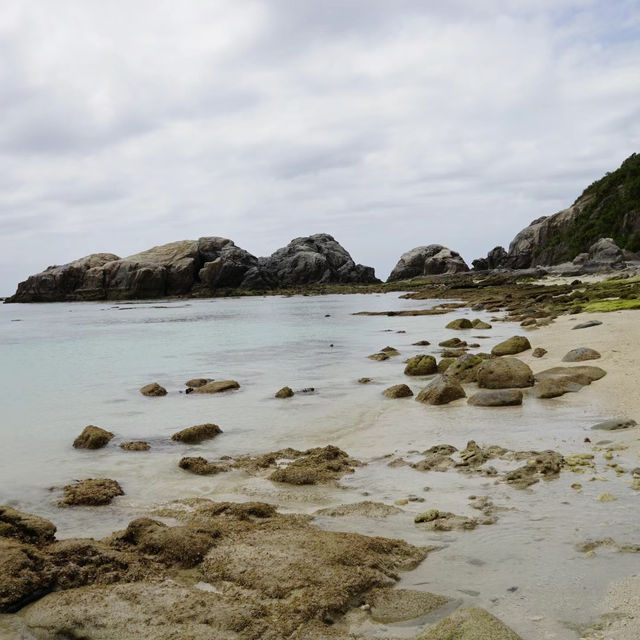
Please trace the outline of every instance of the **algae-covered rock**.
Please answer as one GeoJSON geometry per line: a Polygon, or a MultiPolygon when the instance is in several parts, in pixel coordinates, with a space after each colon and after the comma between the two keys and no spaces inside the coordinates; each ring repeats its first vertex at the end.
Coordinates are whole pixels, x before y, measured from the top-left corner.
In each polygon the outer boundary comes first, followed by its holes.
{"type": "Polygon", "coordinates": [[[444,374],[451,365],[455,362],[456,358],[452,357],[443,357],[438,363],[437,373],[444,374]]]}
{"type": "Polygon", "coordinates": [[[372,378],[368,377],[362,377],[358,379],[358,383],[361,384],[368,384],[372,382],[372,378]]]}
{"type": "Polygon", "coordinates": [[[131,441],[129,442],[124,442],[119,445],[122,450],[129,451],[147,451],[151,449],[150,444],[144,441],[131,441]]]}
{"type": "Polygon", "coordinates": [[[197,475],[213,475],[222,472],[228,471],[228,467],[211,463],[204,458],[199,456],[197,457],[184,457],[179,461],[178,466],[182,469],[197,475]]]}
{"type": "Polygon", "coordinates": [[[292,389],[290,387],[286,386],[276,392],[274,397],[277,398],[283,399],[293,397],[294,393],[292,389]]]}
{"type": "Polygon", "coordinates": [[[437,373],[437,368],[436,359],[430,355],[416,355],[408,360],[404,371],[405,375],[414,376],[418,376],[431,375],[437,373]]]}
{"type": "Polygon", "coordinates": [[[98,449],[107,445],[110,440],[114,437],[114,434],[104,429],[93,425],[89,425],[83,429],[82,433],[74,440],[73,447],[81,449],[98,449]]]}
{"type": "Polygon", "coordinates": [[[112,479],[100,478],[90,478],[88,479],[80,480],[70,485],[63,487],[64,495],[58,504],[62,506],[96,506],[110,504],[115,497],[125,494],[118,482],[112,479]]]}
{"type": "Polygon", "coordinates": [[[478,366],[483,363],[483,358],[481,356],[474,354],[465,354],[458,357],[446,370],[446,376],[450,378],[455,378],[461,382],[472,382],[477,380],[478,366]]]}
{"type": "Polygon", "coordinates": [[[371,618],[376,622],[384,624],[414,619],[424,616],[448,603],[450,599],[443,596],[410,589],[373,589],[366,597],[366,602],[370,607],[371,618]]]}
{"type": "Polygon", "coordinates": [[[393,515],[403,513],[403,509],[382,503],[369,501],[362,501],[362,502],[340,505],[333,507],[323,508],[315,511],[314,515],[332,517],[357,516],[362,516],[370,518],[384,518],[393,515]]]}
{"type": "Polygon", "coordinates": [[[505,625],[498,619],[483,609],[477,608],[462,608],[429,628],[423,633],[417,636],[415,640],[521,640],[523,639],[505,625]]]}
{"type": "Polygon", "coordinates": [[[517,488],[522,489],[538,482],[540,478],[551,479],[559,475],[564,465],[564,457],[560,454],[551,450],[539,452],[530,452],[525,465],[507,473],[504,476],[504,481],[517,488]]]}
{"type": "Polygon", "coordinates": [[[567,353],[562,359],[563,362],[578,362],[596,359],[598,359],[602,356],[599,352],[593,349],[585,347],[581,347],[572,350],[567,353]]]}
{"type": "Polygon", "coordinates": [[[187,428],[175,433],[170,438],[175,441],[187,444],[198,444],[204,440],[213,439],[223,431],[221,429],[217,424],[207,423],[187,428]]]}
{"type": "Polygon", "coordinates": [[[534,382],[534,378],[532,370],[523,362],[517,358],[506,357],[483,361],[477,368],[477,380],[479,388],[496,389],[521,388],[533,386],[534,382]]]}
{"type": "Polygon", "coordinates": [[[429,346],[431,343],[427,340],[420,340],[411,344],[413,344],[415,346],[429,346]]]}
{"type": "Polygon", "coordinates": [[[444,328],[458,330],[469,329],[473,328],[472,322],[466,318],[459,318],[448,323],[444,328]]]}
{"type": "Polygon", "coordinates": [[[195,378],[188,380],[184,385],[191,388],[198,388],[204,386],[204,385],[214,381],[213,379],[209,378],[195,378]]]}
{"type": "Polygon", "coordinates": [[[521,391],[516,389],[498,389],[496,390],[483,390],[476,393],[467,400],[468,404],[478,406],[494,407],[509,406],[518,406],[522,404],[523,395],[521,391]]]}
{"type": "Polygon", "coordinates": [[[446,512],[441,511],[434,509],[428,511],[415,516],[414,521],[417,524],[421,524],[424,528],[435,531],[470,530],[475,529],[478,523],[475,519],[446,512]]]}
{"type": "Polygon", "coordinates": [[[140,394],[150,397],[158,397],[167,395],[166,389],[157,383],[156,382],[145,385],[140,390],[140,394]]]}
{"type": "Polygon", "coordinates": [[[416,396],[416,400],[423,403],[434,405],[440,405],[447,404],[455,400],[466,397],[466,393],[458,381],[454,378],[450,378],[445,375],[438,375],[416,396]]]}
{"type": "Polygon", "coordinates": [[[472,326],[474,329],[483,330],[487,330],[492,328],[492,325],[477,318],[472,321],[472,326]]]}
{"type": "Polygon", "coordinates": [[[394,385],[386,389],[382,392],[386,397],[394,399],[400,398],[404,398],[413,396],[413,391],[405,384],[397,384],[399,385],[394,385]]]}
{"type": "Polygon", "coordinates": [[[194,393],[210,394],[223,392],[240,388],[240,386],[238,382],[234,380],[222,380],[224,381],[210,382],[205,384],[195,389],[194,393]]]}
{"type": "Polygon", "coordinates": [[[531,345],[528,339],[523,336],[514,336],[494,346],[491,352],[493,355],[498,356],[514,355],[525,351],[531,349],[531,345]]]}
{"type": "Polygon", "coordinates": [[[382,361],[386,360],[390,358],[389,354],[382,352],[378,352],[380,353],[375,353],[368,356],[367,357],[372,360],[378,361],[382,361]]]}
{"type": "Polygon", "coordinates": [[[9,506],[0,506],[0,537],[7,538],[14,538],[22,542],[32,544],[43,544],[54,541],[56,529],[54,524],[47,520],[38,516],[17,510],[9,506]]]}
{"type": "Polygon", "coordinates": [[[360,463],[351,459],[346,452],[332,445],[321,448],[310,449],[300,454],[290,463],[275,470],[269,477],[271,481],[299,485],[321,484],[334,481],[346,474],[353,473],[355,465],[360,463]]]}
{"type": "Polygon", "coordinates": [[[390,356],[395,356],[400,355],[400,352],[395,348],[390,346],[386,346],[380,350],[381,353],[385,353],[390,356]]]}
{"type": "Polygon", "coordinates": [[[454,338],[447,339],[438,343],[440,347],[451,348],[462,348],[467,347],[468,343],[456,337],[454,338]]]}

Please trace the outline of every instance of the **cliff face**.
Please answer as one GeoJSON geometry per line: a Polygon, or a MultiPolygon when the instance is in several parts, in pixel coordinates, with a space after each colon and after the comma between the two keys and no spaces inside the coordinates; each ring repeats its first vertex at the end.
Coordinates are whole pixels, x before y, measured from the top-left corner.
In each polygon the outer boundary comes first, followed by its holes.
{"type": "Polygon", "coordinates": [[[377,283],[373,268],[355,264],[348,252],[328,234],[319,234],[305,238],[297,238],[286,247],[277,251],[268,258],[258,258],[238,247],[229,239],[218,237],[203,237],[196,241],[184,240],[163,245],[123,258],[110,254],[94,254],[64,265],[51,267],[19,284],[15,295],[6,302],[51,302],[55,301],[140,299],[179,295],[213,295],[218,289],[270,289],[301,284],[328,283],[377,283]]]}
{"type": "Polygon", "coordinates": [[[570,261],[580,254],[589,252],[591,246],[602,238],[611,238],[619,248],[634,252],[640,250],[640,154],[631,154],[616,171],[609,173],[589,186],[571,206],[553,215],[535,220],[527,227],[518,233],[510,244],[508,252],[494,267],[517,268],[527,268],[540,265],[552,265],[570,261]]]}

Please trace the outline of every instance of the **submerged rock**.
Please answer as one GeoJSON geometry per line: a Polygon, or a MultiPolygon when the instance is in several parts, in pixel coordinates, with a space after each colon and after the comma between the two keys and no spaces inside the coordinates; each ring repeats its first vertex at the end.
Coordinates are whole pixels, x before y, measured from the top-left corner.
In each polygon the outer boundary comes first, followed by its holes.
{"type": "Polygon", "coordinates": [[[144,441],[131,441],[129,442],[124,442],[119,445],[123,450],[128,451],[147,451],[151,449],[150,444],[144,441]]]}
{"type": "Polygon", "coordinates": [[[423,403],[434,405],[440,405],[447,404],[455,400],[466,397],[466,393],[458,381],[454,378],[449,378],[444,375],[438,375],[416,396],[416,400],[423,403]]]}
{"type": "Polygon", "coordinates": [[[450,602],[449,598],[431,593],[409,589],[373,589],[366,597],[367,603],[370,607],[371,618],[376,622],[385,624],[415,619],[426,615],[450,602]]]}
{"type": "Polygon", "coordinates": [[[115,497],[125,494],[118,482],[112,479],[100,478],[90,478],[77,481],[73,484],[63,487],[64,495],[58,504],[61,506],[96,506],[110,504],[115,497]]]}
{"type": "Polygon", "coordinates": [[[208,394],[219,393],[240,388],[240,386],[238,382],[234,380],[223,380],[225,381],[211,382],[207,383],[195,389],[194,393],[204,393],[208,394]]]}
{"type": "Polygon", "coordinates": [[[531,349],[531,344],[527,338],[523,336],[514,336],[494,346],[490,353],[496,356],[516,355],[517,354],[525,351],[531,349]]]}
{"type": "Polygon", "coordinates": [[[390,387],[386,389],[382,392],[386,397],[394,399],[410,397],[414,395],[412,390],[405,384],[399,384],[390,387]]]}
{"type": "Polygon", "coordinates": [[[207,423],[183,429],[184,430],[174,433],[171,437],[172,441],[181,442],[187,444],[198,444],[205,440],[213,439],[222,432],[221,428],[218,425],[210,423],[207,423]]]}
{"type": "Polygon", "coordinates": [[[415,640],[521,640],[523,639],[505,625],[498,619],[483,609],[477,608],[464,608],[458,610],[417,636],[415,640]]]}
{"type": "Polygon", "coordinates": [[[439,342],[439,346],[447,348],[460,348],[467,347],[467,342],[462,340],[456,337],[454,338],[446,339],[446,340],[439,342]]]}
{"type": "Polygon", "coordinates": [[[405,375],[414,376],[418,376],[431,375],[437,373],[437,368],[436,359],[430,355],[416,355],[408,360],[404,371],[405,375]]]}
{"type": "Polygon", "coordinates": [[[505,474],[504,481],[518,488],[522,489],[538,482],[540,478],[550,479],[559,475],[564,465],[564,457],[560,454],[551,450],[540,452],[530,452],[525,465],[505,474]]]}
{"type": "Polygon", "coordinates": [[[166,389],[157,383],[154,382],[144,386],[140,389],[140,394],[150,397],[158,397],[167,395],[166,389]]]}
{"type": "Polygon", "coordinates": [[[632,428],[637,426],[637,422],[632,419],[626,419],[614,419],[601,422],[596,424],[591,427],[592,430],[603,430],[607,431],[622,430],[632,428]]]}
{"type": "Polygon", "coordinates": [[[358,383],[363,384],[368,384],[372,382],[372,378],[368,377],[362,377],[358,379],[358,383]]]}
{"type": "Polygon", "coordinates": [[[89,425],[83,429],[82,433],[74,440],[73,445],[74,448],[83,449],[98,449],[107,445],[110,440],[114,437],[114,434],[104,429],[93,425],[89,425]]]}
{"type": "Polygon", "coordinates": [[[534,378],[532,370],[523,362],[517,358],[503,357],[484,361],[477,367],[477,380],[479,388],[494,389],[522,388],[533,386],[534,382],[534,378]]]}
{"type": "Polygon", "coordinates": [[[347,453],[332,445],[321,448],[310,449],[304,452],[299,452],[295,459],[288,464],[275,470],[268,478],[273,481],[297,485],[308,485],[328,483],[336,480],[346,474],[353,473],[354,469],[359,463],[349,457],[347,453]]]}
{"type": "Polygon", "coordinates": [[[382,361],[386,360],[390,358],[389,354],[382,352],[378,352],[380,353],[375,353],[368,356],[366,356],[370,359],[377,361],[382,361]]]}
{"type": "Polygon", "coordinates": [[[323,508],[316,511],[314,515],[333,517],[356,516],[361,516],[371,518],[382,518],[398,514],[403,513],[403,510],[397,507],[378,502],[366,501],[356,503],[340,505],[333,507],[323,508]]]}

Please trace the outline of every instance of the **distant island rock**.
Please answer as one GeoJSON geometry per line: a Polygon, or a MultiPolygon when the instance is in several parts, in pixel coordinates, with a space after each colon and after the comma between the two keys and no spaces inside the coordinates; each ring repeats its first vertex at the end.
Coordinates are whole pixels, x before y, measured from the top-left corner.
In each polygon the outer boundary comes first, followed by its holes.
{"type": "Polygon", "coordinates": [[[94,254],[60,266],[52,266],[20,283],[15,294],[5,302],[43,302],[142,299],[188,295],[212,295],[220,289],[266,290],[306,284],[356,283],[369,284],[379,282],[372,267],[356,264],[346,250],[328,233],[293,239],[288,245],[265,258],[258,258],[238,247],[229,239],[218,237],[203,237],[196,241],[188,240],[169,243],[123,258],[107,253],[94,254]]]}
{"type": "Polygon", "coordinates": [[[634,253],[640,249],[640,155],[634,153],[624,161],[618,169],[607,174],[587,187],[571,206],[552,215],[537,218],[515,236],[507,251],[501,247],[495,247],[486,257],[473,261],[474,270],[513,269],[526,269],[539,266],[549,266],[572,262],[586,269],[613,268],[624,266],[624,261],[636,261],[640,258],[634,253]]]}
{"type": "Polygon", "coordinates": [[[406,280],[420,276],[451,274],[469,271],[469,267],[458,253],[438,244],[417,247],[403,254],[389,276],[387,282],[406,280]]]}

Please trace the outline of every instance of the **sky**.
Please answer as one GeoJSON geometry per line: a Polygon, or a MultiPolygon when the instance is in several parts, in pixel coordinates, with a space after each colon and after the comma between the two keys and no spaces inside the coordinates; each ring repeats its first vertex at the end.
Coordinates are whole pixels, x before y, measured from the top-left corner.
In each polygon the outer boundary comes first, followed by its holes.
{"type": "Polygon", "coordinates": [[[3,0],[0,16],[0,295],[12,294],[18,282],[52,264],[61,264],[98,251],[126,256],[168,241],[222,235],[255,255],[268,255],[295,237],[330,232],[359,263],[374,266],[378,276],[385,279],[401,254],[415,246],[438,243],[460,252],[469,263],[497,245],[507,246],[515,234],[532,220],[569,206],[585,187],[640,149],[640,0],[180,0],[3,0]]]}

